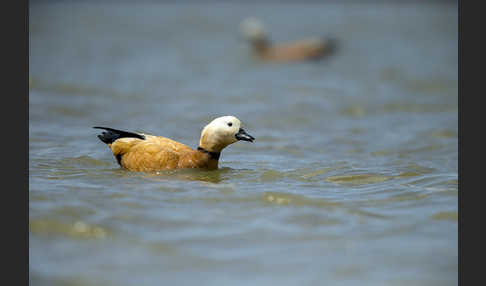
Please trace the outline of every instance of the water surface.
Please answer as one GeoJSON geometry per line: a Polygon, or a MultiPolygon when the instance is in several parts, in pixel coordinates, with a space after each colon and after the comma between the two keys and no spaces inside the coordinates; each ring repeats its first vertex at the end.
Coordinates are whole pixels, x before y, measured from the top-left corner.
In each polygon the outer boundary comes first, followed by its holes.
{"type": "Polygon", "coordinates": [[[62,3],[31,3],[29,19],[30,46],[29,67],[29,269],[31,285],[419,285],[457,285],[458,189],[458,139],[457,8],[455,4],[362,5],[348,4],[227,4],[104,4],[62,3]],[[197,148],[201,128],[216,116],[236,115],[256,142],[237,142],[223,151],[218,171],[179,170],[148,174],[121,170],[106,146],[95,137],[100,131],[90,128],[97,125],[166,136],[197,148]],[[274,41],[289,41],[308,36],[332,36],[340,41],[336,54],[316,63],[262,64],[255,62],[238,31],[240,21],[250,15],[262,18],[274,41]]]}

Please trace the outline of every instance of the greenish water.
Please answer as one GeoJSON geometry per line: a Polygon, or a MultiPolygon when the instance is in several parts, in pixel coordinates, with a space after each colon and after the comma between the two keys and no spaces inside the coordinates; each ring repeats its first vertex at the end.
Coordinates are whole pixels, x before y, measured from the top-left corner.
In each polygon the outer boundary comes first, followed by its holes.
{"type": "Polygon", "coordinates": [[[457,6],[442,4],[357,5],[353,4],[200,4],[82,4],[64,3],[31,3],[29,20],[30,44],[29,69],[29,269],[31,285],[439,285],[457,285],[458,279],[458,125],[457,6]],[[107,147],[96,138],[95,125],[162,135],[197,148],[200,131],[214,116],[235,115],[256,139],[255,143],[237,142],[223,151],[218,171],[180,170],[146,174],[121,170],[107,147]],[[260,64],[253,61],[238,29],[239,22],[251,14],[263,20],[274,41],[288,41],[314,35],[331,36],[339,40],[337,53],[319,62],[286,64],[260,64]]]}

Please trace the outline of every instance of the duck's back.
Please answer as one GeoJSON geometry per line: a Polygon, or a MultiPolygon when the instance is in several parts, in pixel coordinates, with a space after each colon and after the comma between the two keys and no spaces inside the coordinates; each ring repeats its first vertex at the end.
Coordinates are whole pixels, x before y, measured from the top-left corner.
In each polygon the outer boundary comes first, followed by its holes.
{"type": "Polygon", "coordinates": [[[324,41],[320,39],[305,39],[307,40],[302,40],[288,43],[284,43],[272,45],[268,52],[265,56],[270,60],[283,60],[281,61],[290,60],[301,60],[317,58],[323,55],[326,49],[326,46],[324,41]]]}
{"type": "Polygon", "coordinates": [[[165,137],[149,135],[144,134],[145,138],[144,140],[136,138],[121,138],[113,142],[110,147],[114,155],[121,166],[132,171],[153,171],[167,169],[173,169],[178,168],[181,158],[189,152],[194,152],[193,149],[186,145],[165,137]]]}

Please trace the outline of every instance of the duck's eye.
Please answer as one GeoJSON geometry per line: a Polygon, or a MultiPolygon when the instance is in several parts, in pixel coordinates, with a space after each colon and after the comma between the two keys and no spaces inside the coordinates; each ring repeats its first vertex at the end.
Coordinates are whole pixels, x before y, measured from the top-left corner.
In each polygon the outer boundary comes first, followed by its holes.
{"type": "Polygon", "coordinates": [[[230,122],[226,124],[230,127],[232,126],[232,123],[230,122]]]}

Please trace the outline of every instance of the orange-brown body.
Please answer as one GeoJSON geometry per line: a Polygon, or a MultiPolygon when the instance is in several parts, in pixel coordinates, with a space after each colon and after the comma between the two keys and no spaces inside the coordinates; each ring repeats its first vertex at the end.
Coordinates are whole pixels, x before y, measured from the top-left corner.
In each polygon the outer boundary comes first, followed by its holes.
{"type": "Polygon", "coordinates": [[[321,58],[330,50],[324,40],[316,39],[310,39],[308,40],[302,40],[290,43],[285,43],[276,45],[267,43],[254,43],[254,49],[256,54],[259,59],[263,61],[277,61],[281,62],[288,61],[313,60],[321,58]]]}
{"type": "Polygon", "coordinates": [[[188,146],[170,139],[160,136],[144,135],[146,139],[144,140],[136,138],[121,138],[108,145],[121,166],[126,169],[133,171],[150,172],[160,170],[188,168],[218,169],[218,160],[211,157],[210,154],[197,150],[195,150],[188,146]]]}

